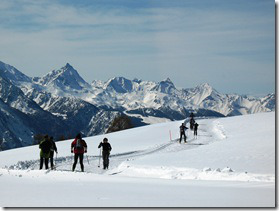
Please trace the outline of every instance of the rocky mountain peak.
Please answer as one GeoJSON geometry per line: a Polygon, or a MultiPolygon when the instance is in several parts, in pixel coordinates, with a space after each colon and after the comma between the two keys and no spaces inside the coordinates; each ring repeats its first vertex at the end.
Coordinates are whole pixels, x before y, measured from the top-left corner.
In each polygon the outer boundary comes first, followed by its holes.
{"type": "Polygon", "coordinates": [[[1,76],[7,80],[10,81],[14,84],[19,84],[21,82],[31,82],[31,78],[27,76],[18,70],[14,67],[8,64],[6,64],[0,61],[0,76],[1,76]]]}
{"type": "Polygon", "coordinates": [[[49,73],[43,77],[40,81],[41,84],[45,86],[48,85],[52,84],[62,89],[63,91],[67,87],[72,88],[70,89],[80,90],[85,87],[89,87],[89,85],[69,63],[68,62],[65,66],[57,70],[54,70],[49,73]]]}
{"type": "Polygon", "coordinates": [[[117,92],[118,93],[124,93],[131,92],[133,89],[133,85],[132,81],[127,79],[123,77],[115,77],[111,79],[106,83],[106,89],[111,90],[111,89],[117,92]]]}

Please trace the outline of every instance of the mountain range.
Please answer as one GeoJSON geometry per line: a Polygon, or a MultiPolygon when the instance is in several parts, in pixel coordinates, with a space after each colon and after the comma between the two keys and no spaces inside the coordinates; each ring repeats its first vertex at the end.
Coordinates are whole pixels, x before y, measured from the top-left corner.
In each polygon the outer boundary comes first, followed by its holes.
{"type": "Polygon", "coordinates": [[[153,123],[184,119],[192,112],[198,117],[221,117],[275,111],[275,94],[271,93],[264,97],[260,98],[250,96],[233,94],[221,94],[207,83],[202,84],[192,88],[176,88],[173,82],[168,78],[160,82],[146,81],[136,79],[130,80],[123,77],[115,77],[105,82],[96,79],[90,83],[86,82],[68,62],[63,68],[51,71],[43,77],[29,77],[10,65],[0,62],[0,142],[2,149],[7,149],[31,145],[35,134],[50,134],[56,138],[60,136],[72,137],[80,131],[85,137],[104,133],[115,117],[125,114],[130,117],[134,126],[140,126],[153,123]]]}

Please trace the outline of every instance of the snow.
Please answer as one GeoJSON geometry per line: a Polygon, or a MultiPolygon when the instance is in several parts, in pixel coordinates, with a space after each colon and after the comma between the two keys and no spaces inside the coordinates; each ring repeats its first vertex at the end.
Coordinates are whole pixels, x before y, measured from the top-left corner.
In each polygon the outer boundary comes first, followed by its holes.
{"type": "Polygon", "coordinates": [[[195,140],[192,131],[187,131],[188,137],[188,144],[180,144],[175,140],[179,137],[178,129],[182,121],[161,123],[93,137],[85,138],[88,145],[88,154],[84,157],[85,173],[80,172],[79,163],[75,172],[71,172],[72,158],[70,151],[70,144],[72,140],[57,142],[58,154],[56,160],[56,171],[46,170],[38,170],[39,160],[39,153],[38,146],[34,146],[4,151],[0,153],[0,206],[5,207],[275,207],[275,112],[214,119],[197,119],[199,125],[198,136],[195,140]],[[97,146],[104,137],[108,138],[113,148],[110,159],[110,166],[108,170],[98,169],[100,152],[97,146]],[[172,138],[170,142],[170,132],[172,138]]]}

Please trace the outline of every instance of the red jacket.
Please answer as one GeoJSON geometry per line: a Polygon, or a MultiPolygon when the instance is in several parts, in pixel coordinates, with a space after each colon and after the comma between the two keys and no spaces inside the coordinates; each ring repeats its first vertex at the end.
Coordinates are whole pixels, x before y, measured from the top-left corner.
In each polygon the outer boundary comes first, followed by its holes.
{"type": "Polygon", "coordinates": [[[82,147],[80,148],[76,148],[77,140],[76,138],[72,143],[71,146],[71,152],[74,148],[74,153],[77,154],[83,154],[86,150],[87,152],[87,146],[86,142],[82,139],[81,140],[82,147]]]}

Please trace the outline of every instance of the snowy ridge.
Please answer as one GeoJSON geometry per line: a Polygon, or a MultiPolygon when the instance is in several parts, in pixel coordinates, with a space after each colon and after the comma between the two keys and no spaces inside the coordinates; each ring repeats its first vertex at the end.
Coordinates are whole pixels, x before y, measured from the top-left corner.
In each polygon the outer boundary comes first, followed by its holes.
{"type": "MultiPolygon", "coordinates": [[[[2,82],[0,86],[1,93],[0,98],[9,106],[31,116],[36,116],[37,128],[43,128],[44,122],[56,122],[60,132],[52,128],[44,131],[36,129],[30,128],[33,134],[44,133],[54,134],[72,135],[78,131],[80,131],[86,136],[96,135],[105,132],[109,125],[117,115],[125,114],[129,115],[135,127],[155,123],[186,119],[190,114],[193,111],[197,117],[218,117],[239,115],[275,111],[275,94],[270,94],[262,98],[258,98],[239,95],[232,95],[222,94],[217,91],[207,83],[205,83],[193,88],[183,89],[177,89],[172,81],[168,78],[159,82],[145,81],[137,79],[131,80],[121,77],[115,77],[105,82],[99,81],[94,81],[89,85],[69,63],[60,69],[54,70],[42,77],[29,78],[15,68],[2,62],[0,64],[0,79],[2,82]],[[68,131],[64,129],[68,127],[68,131]]],[[[25,143],[31,143],[33,139],[31,135],[28,140],[19,145],[19,139],[16,140],[17,144],[13,143],[6,145],[4,149],[8,149],[12,146],[26,146],[25,143]]],[[[7,142],[14,142],[14,138],[13,130],[9,130],[9,135],[0,135],[0,139],[4,139],[7,142]]]]}
{"type": "Polygon", "coordinates": [[[75,69],[68,63],[63,67],[57,70],[54,70],[41,78],[39,77],[33,78],[33,84],[28,77],[23,80],[18,80],[19,76],[24,75],[17,71],[11,71],[8,65],[2,64],[2,71],[9,71],[9,75],[14,75],[14,77],[9,77],[11,81],[18,85],[22,89],[27,92],[51,93],[56,96],[65,97],[69,97],[73,96],[98,106],[108,106],[117,109],[133,110],[145,108],[157,109],[166,108],[170,108],[175,111],[181,111],[181,115],[186,117],[182,110],[186,109],[198,112],[199,108],[217,112],[225,116],[237,115],[273,111],[275,110],[275,94],[270,94],[262,98],[257,98],[240,95],[221,94],[207,83],[199,85],[193,88],[183,89],[177,89],[171,80],[168,78],[160,82],[144,81],[136,79],[130,80],[123,77],[115,77],[105,82],[95,80],[90,84],[84,81],[75,69]],[[17,81],[25,81],[20,83],[17,81]]]}
{"type": "Polygon", "coordinates": [[[269,182],[274,183],[275,179],[274,175],[270,174],[257,174],[249,173],[245,172],[241,173],[234,172],[231,168],[227,167],[220,169],[221,168],[213,169],[206,167],[202,170],[198,169],[185,168],[169,167],[163,167],[165,166],[157,167],[153,167],[141,165],[139,166],[130,166],[126,163],[122,163],[115,171],[122,175],[133,177],[136,175],[141,177],[148,178],[172,179],[193,180],[204,180],[227,181],[260,182],[269,182]]]}

